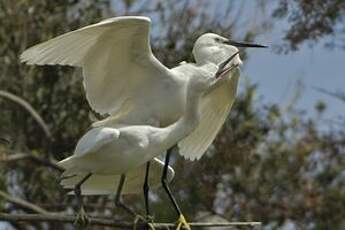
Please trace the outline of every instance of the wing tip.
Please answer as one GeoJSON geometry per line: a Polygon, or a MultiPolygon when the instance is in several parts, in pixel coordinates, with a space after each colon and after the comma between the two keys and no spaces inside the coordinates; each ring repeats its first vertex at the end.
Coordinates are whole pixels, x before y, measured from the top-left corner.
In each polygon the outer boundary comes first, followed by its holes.
{"type": "Polygon", "coordinates": [[[32,48],[29,48],[29,49],[24,51],[19,57],[20,63],[22,63],[28,65],[35,65],[39,66],[50,65],[50,66],[55,65],[66,66],[77,67],[81,67],[81,64],[76,62],[76,63],[57,62],[55,61],[47,61],[40,59],[35,59],[34,55],[32,55],[30,50],[32,48]],[[27,52],[28,51],[30,52],[27,52]]]}
{"type": "Polygon", "coordinates": [[[20,54],[19,59],[21,63],[28,65],[40,65],[38,66],[47,65],[51,65],[54,63],[47,63],[43,62],[40,60],[38,59],[37,61],[37,56],[35,59],[35,49],[33,49],[37,46],[33,46],[25,50],[20,54]]]}
{"type": "Polygon", "coordinates": [[[19,58],[20,62],[26,64],[31,65],[31,64],[30,60],[32,55],[30,55],[31,49],[32,48],[30,48],[26,50],[20,54],[19,58]]]}
{"type": "Polygon", "coordinates": [[[200,159],[203,154],[199,155],[201,156],[189,155],[185,154],[181,153],[183,154],[179,154],[183,156],[185,160],[196,161],[200,159]]]}

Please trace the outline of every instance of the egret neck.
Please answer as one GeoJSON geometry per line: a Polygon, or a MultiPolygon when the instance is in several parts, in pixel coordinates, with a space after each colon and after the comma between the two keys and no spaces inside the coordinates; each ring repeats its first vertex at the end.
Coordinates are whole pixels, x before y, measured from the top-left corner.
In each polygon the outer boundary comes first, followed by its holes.
{"type": "Polygon", "coordinates": [[[166,139],[167,147],[169,148],[187,136],[198,126],[200,119],[200,102],[203,95],[217,80],[212,80],[214,79],[208,78],[204,79],[202,83],[200,82],[200,78],[195,77],[191,77],[188,83],[187,90],[185,111],[178,121],[167,127],[163,129],[165,134],[161,136],[166,139]]]}

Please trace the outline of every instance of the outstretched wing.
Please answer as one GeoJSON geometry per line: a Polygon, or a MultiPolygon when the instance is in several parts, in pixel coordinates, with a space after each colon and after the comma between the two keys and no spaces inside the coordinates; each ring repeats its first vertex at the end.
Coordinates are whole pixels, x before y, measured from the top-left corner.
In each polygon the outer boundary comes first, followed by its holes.
{"type": "Polygon", "coordinates": [[[191,134],[181,141],[179,143],[179,150],[181,155],[188,159],[192,160],[199,159],[204,154],[215,138],[217,134],[223,125],[230,111],[236,96],[237,89],[239,77],[239,70],[231,71],[228,76],[229,79],[223,84],[219,87],[215,89],[206,96],[201,102],[201,119],[198,126],[191,134]]]}
{"type": "Polygon", "coordinates": [[[87,98],[91,107],[96,111],[102,114],[114,114],[120,111],[122,106],[131,106],[131,101],[138,90],[142,90],[158,77],[166,75],[169,70],[156,59],[152,53],[149,40],[151,23],[150,19],[146,17],[128,16],[111,18],[100,22],[62,35],[32,47],[22,53],[21,57],[21,61],[29,64],[46,65],[44,64],[52,65],[56,64],[63,65],[79,66],[83,68],[84,84],[87,98]]]}

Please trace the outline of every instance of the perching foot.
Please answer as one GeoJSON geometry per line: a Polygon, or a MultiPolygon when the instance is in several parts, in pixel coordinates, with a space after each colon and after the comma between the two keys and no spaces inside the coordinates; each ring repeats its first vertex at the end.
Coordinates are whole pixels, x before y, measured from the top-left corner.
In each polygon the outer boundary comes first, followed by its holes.
{"type": "Polygon", "coordinates": [[[155,230],[154,226],[153,225],[153,217],[151,216],[147,216],[146,218],[143,216],[137,214],[135,217],[133,226],[133,230],[137,230],[136,229],[138,223],[143,223],[147,224],[147,229],[151,230],[155,230]]]}
{"type": "Polygon", "coordinates": [[[83,228],[81,227],[86,227],[89,223],[89,217],[86,212],[84,208],[85,207],[81,207],[78,213],[74,222],[74,226],[75,225],[78,227],[83,228]]]}
{"type": "Polygon", "coordinates": [[[185,218],[181,213],[177,222],[177,226],[176,230],[187,229],[187,230],[191,230],[191,228],[189,224],[187,222],[185,218]]]}
{"type": "Polygon", "coordinates": [[[150,215],[147,215],[146,218],[146,222],[149,230],[155,230],[153,223],[154,223],[154,217],[150,215]]]}

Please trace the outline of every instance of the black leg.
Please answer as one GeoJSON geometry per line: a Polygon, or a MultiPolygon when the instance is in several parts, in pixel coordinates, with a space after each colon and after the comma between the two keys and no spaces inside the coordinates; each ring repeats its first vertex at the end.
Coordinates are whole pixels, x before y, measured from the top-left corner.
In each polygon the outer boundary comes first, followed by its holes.
{"type": "Polygon", "coordinates": [[[82,206],[84,206],[82,197],[81,192],[81,185],[88,179],[89,179],[92,174],[93,173],[88,173],[80,182],[76,184],[74,188],[74,192],[77,198],[79,204],[79,208],[81,209],[85,207],[82,206]]]}
{"type": "Polygon", "coordinates": [[[149,160],[146,164],[146,168],[145,179],[143,187],[145,203],[146,216],[150,216],[149,198],[149,185],[148,181],[149,177],[150,163],[150,161],[149,160]]]}
{"type": "Polygon", "coordinates": [[[174,206],[175,209],[179,217],[182,213],[176,201],[176,200],[172,194],[168,184],[167,173],[168,173],[168,169],[169,165],[170,157],[171,154],[174,149],[174,148],[178,148],[177,145],[176,145],[169,149],[168,150],[166,155],[165,164],[163,170],[162,179],[161,177],[161,182],[163,186],[164,190],[165,190],[174,206]]]}
{"type": "Polygon", "coordinates": [[[121,194],[122,190],[125,180],[126,177],[125,174],[122,174],[120,180],[119,185],[118,185],[116,194],[115,199],[115,205],[122,208],[128,213],[133,216],[136,216],[136,213],[127,206],[121,201],[121,194]]]}
{"type": "Polygon", "coordinates": [[[170,158],[170,156],[174,149],[178,149],[178,146],[176,145],[169,149],[168,150],[166,155],[165,164],[163,170],[163,174],[161,180],[163,187],[165,190],[174,206],[177,213],[179,217],[177,224],[177,228],[176,229],[178,230],[184,227],[185,229],[190,230],[191,230],[190,226],[187,222],[178,205],[175,199],[170,190],[168,183],[167,176],[170,158]]]}
{"type": "Polygon", "coordinates": [[[150,166],[150,162],[149,160],[146,164],[146,170],[144,183],[143,187],[145,203],[146,217],[146,221],[148,224],[147,223],[145,230],[153,229],[149,226],[149,223],[153,223],[153,217],[151,216],[149,202],[149,174],[150,166]]]}
{"type": "Polygon", "coordinates": [[[75,225],[80,226],[84,226],[88,224],[88,217],[84,208],[84,205],[81,192],[81,187],[84,182],[88,179],[89,179],[92,174],[93,173],[88,173],[80,182],[76,184],[74,188],[74,192],[78,201],[79,207],[79,211],[76,218],[75,223],[75,225]]]}

